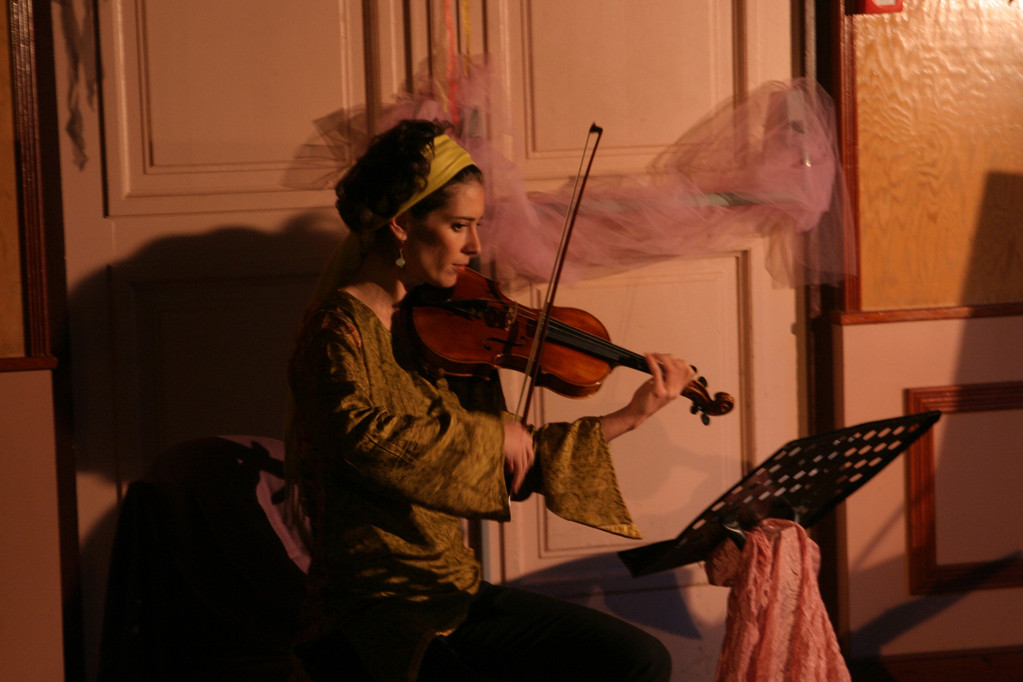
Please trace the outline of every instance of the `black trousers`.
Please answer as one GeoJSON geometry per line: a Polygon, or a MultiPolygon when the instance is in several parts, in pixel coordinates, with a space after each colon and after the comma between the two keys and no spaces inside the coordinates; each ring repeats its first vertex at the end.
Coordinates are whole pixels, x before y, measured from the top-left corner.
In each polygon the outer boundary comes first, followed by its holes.
{"type": "Polygon", "coordinates": [[[558,599],[519,589],[484,584],[463,624],[451,635],[435,639],[428,649],[420,669],[419,682],[564,682],[576,680],[618,682],[667,682],[671,671],[671,656],[660,641],[639,628],[602,612],[558,599]]]}
{"type": "MultiPolygon", "coordinates": [[[[671,655],[658,640],[644,631],[608,614],[572,603],[520,589],[484,584],[462,625],[450,635],[436,638],[430,644],[420,667],[418,682],[668,682],[671,670],[671,655]]],[[[333,682],[337,680],[371,680],[348,642],[335,635],[296,650],[305,675],[299,678],[319,682],[333,682]]]]}

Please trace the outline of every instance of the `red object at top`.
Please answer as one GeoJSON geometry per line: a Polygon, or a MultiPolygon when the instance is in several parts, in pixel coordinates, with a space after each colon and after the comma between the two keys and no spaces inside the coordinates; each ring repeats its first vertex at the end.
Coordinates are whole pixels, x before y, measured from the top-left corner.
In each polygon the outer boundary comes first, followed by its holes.
{"type": "Polygon", "coordinates": [[[858,8],[860,13],[869,14],[888,13],[901,12],[903,9],[903,0],[858,0],[858,8]]]}

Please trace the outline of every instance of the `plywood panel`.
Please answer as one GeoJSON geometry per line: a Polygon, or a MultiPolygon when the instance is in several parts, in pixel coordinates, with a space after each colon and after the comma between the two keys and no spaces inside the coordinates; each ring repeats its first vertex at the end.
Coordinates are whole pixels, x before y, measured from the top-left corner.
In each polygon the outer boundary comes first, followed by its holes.
{"type": "Polygon", "coordinates": [[[862,304],[865,311],[1023,301],[1023,156],[1023,9],[1018,4],[980,0],[925,0],[906,4],[902,13],[855,17],[856,48],[862,304]]]}

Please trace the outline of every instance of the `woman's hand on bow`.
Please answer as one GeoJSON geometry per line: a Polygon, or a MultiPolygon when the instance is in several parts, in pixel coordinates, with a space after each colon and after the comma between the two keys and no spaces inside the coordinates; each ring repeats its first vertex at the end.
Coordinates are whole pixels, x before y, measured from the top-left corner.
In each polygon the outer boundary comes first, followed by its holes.
{"type": "Polygon", "coordinates": [[[505,470],[506,478],[510,480],[510,494],[517,494],[526,476],[534,461],[534,448],[532,434],[530,430],[522,424],[517,422],[504,422],[504,444],[505,470]]]}

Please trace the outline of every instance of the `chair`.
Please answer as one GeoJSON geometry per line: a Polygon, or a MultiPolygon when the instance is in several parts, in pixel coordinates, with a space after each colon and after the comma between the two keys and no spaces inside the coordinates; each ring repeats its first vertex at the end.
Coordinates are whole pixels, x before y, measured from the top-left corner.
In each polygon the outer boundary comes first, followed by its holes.
{"type": "Polygon", "coordinates": [[[298,626],[308,557],[284,524],[277,505],[283,499],[283,444],[278,440],[254,437],[210,437],[181,444],[158,456],[144,477],[129,485],[119,515],[108,582],[100,660],[99,682],[183,680],[230,682],[285,682],[291,677],[291,645],[298,626]]]}

